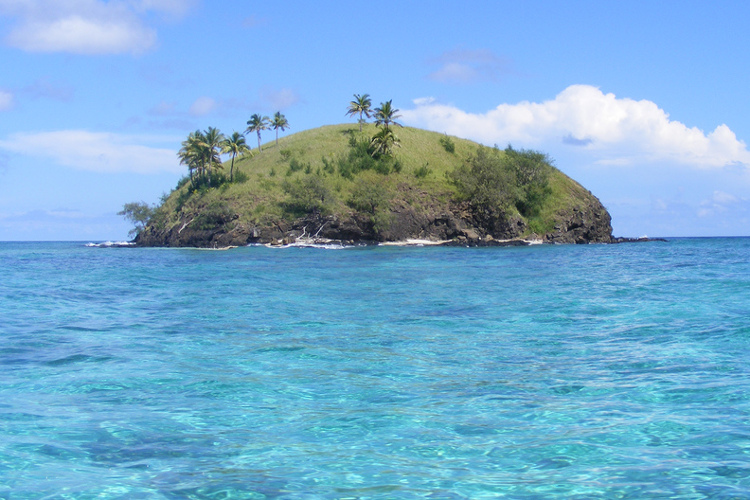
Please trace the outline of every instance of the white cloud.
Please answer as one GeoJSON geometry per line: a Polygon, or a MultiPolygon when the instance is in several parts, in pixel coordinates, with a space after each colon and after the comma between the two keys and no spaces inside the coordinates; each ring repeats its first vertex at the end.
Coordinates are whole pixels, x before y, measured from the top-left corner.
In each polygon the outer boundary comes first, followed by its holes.
{"type": "Polygon", "coordinates": [[[485,113],[468,113],[454,106],[421,99],[415,101],[415,109],[401,111],[405,123],[478,140],[487,144],[517,142],[529,145],[557,142],[588,152],[599,158],[601,164],[619,164],[637,162],[666,161],[702,167],[720,167],[733,164],[750,165],[750,154],[745,143],[739,140],[727,125],[720,125],[713,131],[707,134],[700,130],[669,119],[669,114],[647,99],[639,101],[604,93],[596,87],[585,85],[574,85],[565,89],[552,100],[536,103],[526,101],[515,104],[502,104],[485,113]]]}
{"type": "Polygon", "coordinates": [[[287,88],[283,88],[279,90],[269,88],[265,88],[260,93],[261,100],[264,106],[275,111],[285,109],[295,104],[300,100],[298,94],[292,90],[287,88]]]}
{"type": "Polygon", "coordinates": [[[715,190],[710,198],[701,201],[697,214],[700,217],[708,217],[731,211],[735,213],[747,211],[745,207],[748,200],[739,198],[731,194],[719,190],[715,190]]]}
{"type": "Polygon", "coordinates": [[[160,12],[175,16],[184,15],[192,4],[192,0],[134,0],[105,2],[101,0],[0,0],[0,11],[18,19],[6,38],[6,43],[14,47],[31,52],[65,52],[83,54],[141,53],[153,47],[156,42],[156,32],[145,24],[143,17],[151,11],[160,12]]]}
{"type": "Polygon", "coordinates": [[[10,92],[4,91],[0,89],[0,111],[4,111],[10,109],[13,104],[13,96],[10,92]]]}
{"type": "Polygon", "coordinates": [[[209,97],[203,96],[196,99],[189,109],[189,113],[193,116],[203,116],[207,115],[216,109],[217,105],[216,101],[209,97]]]}
{"type": "Polygon", "coordinates": [[[114,21],[98,19],[89,19],[79,16],[68,16],[68,17],[40,22],[27,23],[12,31],[8,38],[10,45],[32,52],[67,52],[90,55],[130,52],[141,53],[155,44],[156,36],[154,32],[138,23],[125,20],[114,21]]]}
{"type": "Polygon", "coordinates": [[[190,9],[197,3],[197,0],[135,0],[132,2],[137,10],[144,12],[151,10],[164,13],[176,17],[181,17],[187,14],[190,9]]]}
{"type": "Polygon", "coordinates": [[[28,156],[45,158],[65,166],[81,170],[110,173],[129,172],[146,174],[165,172],[173,172],[178,173],[184,170],[179,164],[175,150],[153,145],[166,142],[179,143],[177,138],[134,136],[78,130],[59,131],[35,133],[15,133],[4,140],[0,140],[0,148],[9,152],[28,156]]]}
{"type": "Polygon", "coordinates": [[[436,61],[441,66],[429,75],[429,79],[445,83],[469,83],[482,80],[496,81],[509,71],[509,62],[486,49],[473,50],[457,49],[443,53],[436,61]]]}

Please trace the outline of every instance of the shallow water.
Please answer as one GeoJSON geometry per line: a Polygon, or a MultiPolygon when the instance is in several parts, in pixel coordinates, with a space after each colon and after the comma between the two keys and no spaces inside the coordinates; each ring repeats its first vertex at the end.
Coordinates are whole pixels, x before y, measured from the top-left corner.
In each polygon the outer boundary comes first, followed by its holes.
{"type": "Polygon", "coordinates": [[[79,243],[0,243],[0,498],[193,498],[198,499],[259,498],[441,498],[577,499],[592,498],[750,498],[750,239],[683,239],[641,244],[469,249],[374,247],[337,250],[251,247],[219,252],[183,249],[91,248],[79,243]]]}

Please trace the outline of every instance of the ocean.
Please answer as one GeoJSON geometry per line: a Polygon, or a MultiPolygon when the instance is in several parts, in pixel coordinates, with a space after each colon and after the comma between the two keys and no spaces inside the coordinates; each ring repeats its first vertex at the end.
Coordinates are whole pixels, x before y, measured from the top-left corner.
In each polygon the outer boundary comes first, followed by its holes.
{"type": "Polygon", "coordinates": [[[249,247],[225,250],[90,247],[82,243],[0,243],[0,499],[741,499],[750,498],[750,238],[708,238],[632,244],[495,248],[396,247],[284,248],[249,247]]]}

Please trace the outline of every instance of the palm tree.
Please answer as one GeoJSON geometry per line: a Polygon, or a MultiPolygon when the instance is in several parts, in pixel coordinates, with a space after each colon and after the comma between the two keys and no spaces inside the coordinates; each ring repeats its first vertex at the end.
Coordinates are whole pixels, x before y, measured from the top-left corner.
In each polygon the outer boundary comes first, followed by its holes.
{"type": "Polygon", "coordinates": [[[235,158],[238,154],[250,152],[250,150],[247,146],[245,136],[240,133],[235,131],[231,136],[224,139],[221,144],[223,153],[227,153],[232,155],[230,171],[230,182],[233,182],[233,169],[235,158]]]}
{"type": "Polygon", "coordinates": [[[187,164],[193,184],[195,186],[195,179],[192,171],[196,171],[198,177],[207,179],[209,186],[210,183],[211,168],[222,168],[221,161],[218,150],[221,142],[223,141],[224,137],[218,129],[211,127],[204,131],[197,130],[189,134],[188,138],[182,143],[182,147],[177,154],[182,164],[187,164]]]}
{"type": "Polygon", "coordinates": [[[286,128],[290,128],[288,121],[283,114],[277,111],[274,116],[271,122],[271,126],[276,132],[276,145],[278,145],[278,131],[280,128],[283,132],[286,128]]]}
{"type": "Polygon", "coordinates": [[[247,122],[248,127],[246,132],[257,132],[258,142],[258,146],[259,152],[262,152],[261,147],[261,131],[269,128],[270,123],[270,119],[266,116],[262,116],[258,114],[253,114],[247,122]]]}
{"type": "Polygon", "coordinates": [[[372,137],[370,145],[373,157],[384,155],[390,155],[392,151],[393,146],[401,146],[398,138],[390,128],[383,127],[372,137]]]}
{"type": "Polygon", "coordinates": [[[362,116],[371,117],[371,100],[368,94],[358,95],[360,94],[354,94],[355,100],[350,101],[350,102],[347,114],[353,116],[359,113],[359,120],[360,132],[362,132],[362,125],[365,121],[362,116]]]}
{"type": "Polygon", "coordinates": [[[374,115],[376,121],[376,125],[382,125],[387,130],[391,124],[402,126],[401,124],[395,121],[395,120],[401,116],[397,114],[399,110],[392,107],[392,100],[381,103],[380,108],[375,108],[374,115]]]}
{"type": "Polygon", "coordinates": [[[203,134],[199,129],[194,132],[191,132],[186,140],[182,142],[182,148],[178,151],[178,156],[180,159],[180,163],[188,166],[191,181],[194,185],[194,171],[196,171],[199,177],[202,173],[202,167],[203,153],[201,145],[203,141],[203,134]]]}
{"type": "Polygon", "coordinates": [[[209,127],[203,134],[203,143],[205,159],[205,163],[207,171],[209,187],[210,185],[211,168],[223,168],[220,156],[221,146],[225,138],[223,134],[217,129],[213,127],[209,127]]]}

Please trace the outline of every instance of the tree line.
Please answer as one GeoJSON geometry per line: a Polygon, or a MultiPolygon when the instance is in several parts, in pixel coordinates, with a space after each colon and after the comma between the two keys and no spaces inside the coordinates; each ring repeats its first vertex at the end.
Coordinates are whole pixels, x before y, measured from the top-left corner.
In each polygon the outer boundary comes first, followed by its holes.
{"type": "MultiPolygon", "coordinates": [[[[253,114],[247,122],[247,127],[244,133],[234,132],[227,137],[216,128],[210,127],[203,131],[199,130],[190,133],[186,140],[182,142],[178,155],[180,162],[188,167],[190,181],[194,189],[201,185],[211,187],[212,181],[218,184],[222,181],[217,172],[225,168],[221,159],[222,153],[231,155],[229,182],[234,182],[234,164],[237,156],[252,152],[244,135],[254,132],[257,134],[258,152],[262,152],[261,131],[273,129],[276,133],[276,142],[278,146],[278,131],[284,131],[290,127],[288,120],[281,112],[276,112],[272,118],[259,114],[253,114]]],[[[394,146],[400,146],[399,140],[393,131],[392,126],[403,126],[395,120],[400,119],[399,110],[392,105],[392,100],[382,102],[379,107],[373,108],[369,94],[354,94],[354,99],[348,104],[347,115],[359,115],[358,124],[362,133],[362,125],[373,117],[378,130],[366,143],[367,150],[372,157],[390,156],[394,146]]]]}
{"type": "Polygon", "coordinates": [[[261,132],[265,130],[274,129],[276,133],[276,141],[278,145],[278,133],[279,129],[283,131],[289,128],[289,122],[283,114],[276,112],[272,118],[258,114],[253,114],[247,122],[247,128],[244,133],[234,132],[229,136],[222,134],[217,128],[209,127],[205,131],[197,130],[190,133],[185,141],[181,143],[181,149],[177,152],[181,163],[188,167],[190,180],[194,188],[201,184],[211,187],[211,181],[217,170],[223,170],[223,164],[221,160],[221,154],[231,154],[231,160],[229,181],[234,182],[234,165],[236,156],[252,152],[247,144],[245,134],[256,131],[258,139],[258,151],[262,153],[261,144],[261,132]]]}
{"type": "Polygon", "coordinates": [[[378,108],[372,108],[372,101],[369,94],[354,94],[354,100],[350,101],[347,111],[347,115],[354,116],[359,115],[359,131],[362,132],[362,125],[367,122],[366,118],[374,118],[378,131],[370,138],[369,145],[371,156],[390,155],[394,146],[400,146],[399,140],[391,128],[392,125],[403,126],[395,120],[401,116],[398,115],[399,109],[393,107],[392,100],[382,102],[378,108]]]}

